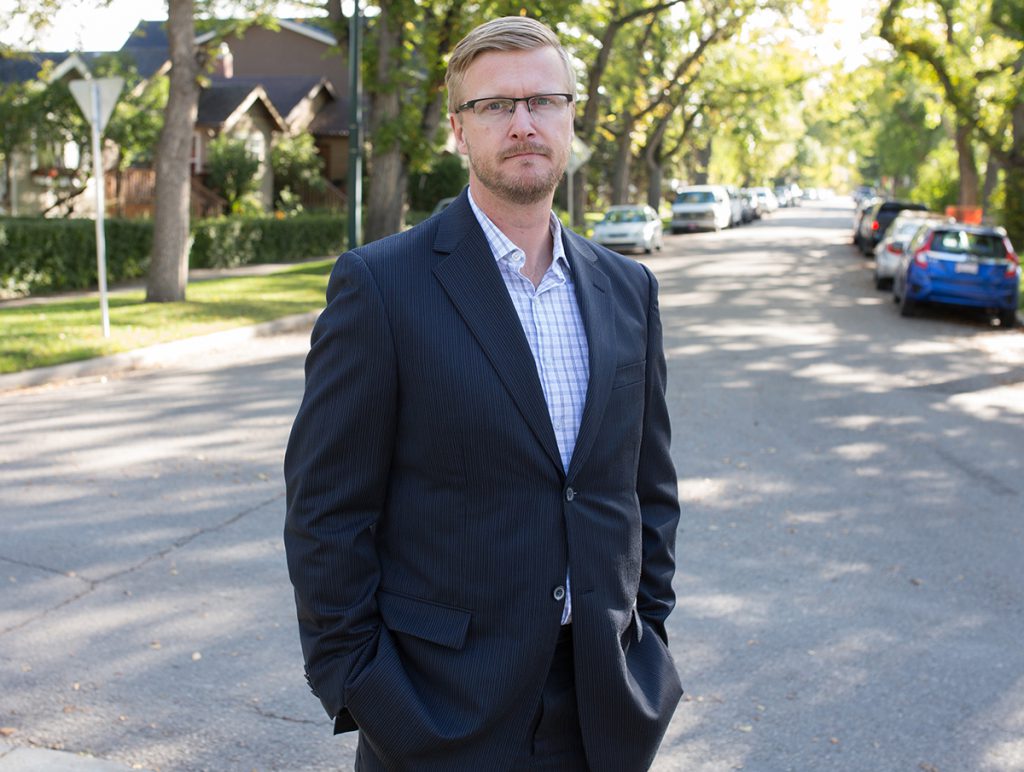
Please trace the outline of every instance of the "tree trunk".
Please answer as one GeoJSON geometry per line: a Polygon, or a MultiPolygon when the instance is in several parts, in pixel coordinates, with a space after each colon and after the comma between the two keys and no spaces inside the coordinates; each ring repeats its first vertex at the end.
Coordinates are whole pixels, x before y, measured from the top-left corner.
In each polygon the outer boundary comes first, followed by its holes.
{"type": "Polygon", "coordinates": [[[381,12],[377,18],[375,34],[377,49],[376,74],[373,81],[380,86],[372,93],[370,139],[372,147],[369,169],[371,173],[367,198],[366,241],[373,241],[400,231],[403,221],[407,171],[398,132],[393,129],[401,115],[400,95],[396,82],[395,61],[403,43],[403,26],[393,2],[380,2],[381,12]]]}
{"type": "Polygon", "coordinates": [[[153,249],[147,277],[146,302],[171,302],[184,300],[188,274],[190,195],[190,155],[199,94],[198,76],[200,69],[195,42],[193,0],[168,0],[168,20],[167,25],[171,62],[169,94],[164,114],[165,119],[156,150],[156,165],[153,249]]]}
{"type": "Polygon", "coordinates": [[[1005,193],[1005,204],[1003,222],[1010,240],[1017,254],[1024,254],[1024,102],[1018,101],[1011,113],[1012,125],[1012,144],[1009,152],[1003,160],[1005,193]]]}
{"type": "Polygon", "coordinates": [[[979,199],[980,179],[974,154],[974,149],[972,141],[972,127],[965,123],[958,123],[955,136],[955,143],[958,155],[959,183],[959,193],[958,204],[962,207],[976,207],[979,199]]]}
{"type": "Polygon", "coordinates": [[[658,153],[647,157],[647,161],[646,166],[648,175],[647,196],[647,204],[659,212],[662,190],[663,166],[658,153]]]}
{"type": "Polygon", "coordinates": [[[626,115],[625,124],[621,132],[618,136],[618,140],[612,173],[612,183],[611,200],[612,204],[624,204],[629,202],[629,192],[632,155],[632,115],[626,115]]]}
{"type": "Polygon", "coordinates": [[[708,168],[712,155],[713,143],[712,138],[709,138],[707,144],[703,147],[697,149],[695,153],[693,171],[694,184],[708,184],[709,175],[708,168]]]}

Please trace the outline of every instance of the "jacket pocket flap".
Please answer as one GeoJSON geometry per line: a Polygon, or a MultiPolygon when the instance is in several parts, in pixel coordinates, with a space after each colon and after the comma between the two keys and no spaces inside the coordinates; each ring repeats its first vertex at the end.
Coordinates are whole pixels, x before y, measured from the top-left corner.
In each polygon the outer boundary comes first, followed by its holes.
{"type": "Polygon", "coordinates": [[[381,619],[389,630],[407,634],[450,648],[458,650],[463,647],[471,616],[469,611],[378,589],[377,601],[381,619]]]}
{"type": "Polygon", "coordinates": [[[645,380],[646,359],[641,361],[617,367],[614,376],[612,387],[613,389],[622,387],[645,380]]]}

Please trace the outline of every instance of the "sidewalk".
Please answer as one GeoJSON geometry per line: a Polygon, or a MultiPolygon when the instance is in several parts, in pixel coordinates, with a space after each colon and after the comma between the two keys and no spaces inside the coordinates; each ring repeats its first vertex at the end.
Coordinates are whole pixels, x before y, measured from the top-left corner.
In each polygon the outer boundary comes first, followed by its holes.
{"type": "MultiPolygon", "coordinates": [[[[98,377],[146,368],[158,367],[171,362],[196,356],[206,351],[227,347],[250,339],[310,329],[320,312],[314,311],[257,324],[155,345],[101,357],[0,375],[0,393],[81,378],[98,377]]],[[[227,277],[267,275],[305,262],[328,259],[322,256],[305,261],[241,266],[228,269],[194,269],[189,272],[189,283],[227,277]]],[[[0,308],[4,308],[60,302],[70,299],[99,298],[99,291],[76,291],[13,299],[0,299],[0,308]]],[[[143,280],[118,284],[109,291],[110,296],[145,287],[143,280]]],[[[0,772],[4,772],[4,767],[0,764],[0,772]]]]}

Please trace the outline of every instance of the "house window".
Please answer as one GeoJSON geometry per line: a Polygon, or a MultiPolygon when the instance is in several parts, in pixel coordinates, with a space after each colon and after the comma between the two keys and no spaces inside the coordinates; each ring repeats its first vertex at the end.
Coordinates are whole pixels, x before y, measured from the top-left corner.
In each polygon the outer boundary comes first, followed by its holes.
{"type": "Polygon", "coordinates": [[[246,136],[245,143],[246,150],[259,160],[262,170],[266,155],[266,144],[265,137],[260,133],[253,133],[246,136]]]}

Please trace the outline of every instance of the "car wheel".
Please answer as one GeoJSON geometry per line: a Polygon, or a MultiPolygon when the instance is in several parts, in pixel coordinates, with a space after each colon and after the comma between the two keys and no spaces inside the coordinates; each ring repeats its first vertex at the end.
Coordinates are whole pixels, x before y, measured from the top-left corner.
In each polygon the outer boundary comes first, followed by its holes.
{"type": "Polygon", "coordinates": [[[1016,325],[1017,319],[1017,315],[1015,309],[1003,309],[1005,310],[1000,310],[999,315],[1000,326],[1007,329],[1011,329],[1016,325]]]}
{"type": "Polygon", "coordinates": [[[876,290],[883,290],[889,287],[891,283],[890,279],[883,278],[876,273],[874,277],[874,281],[876,290]]]}

